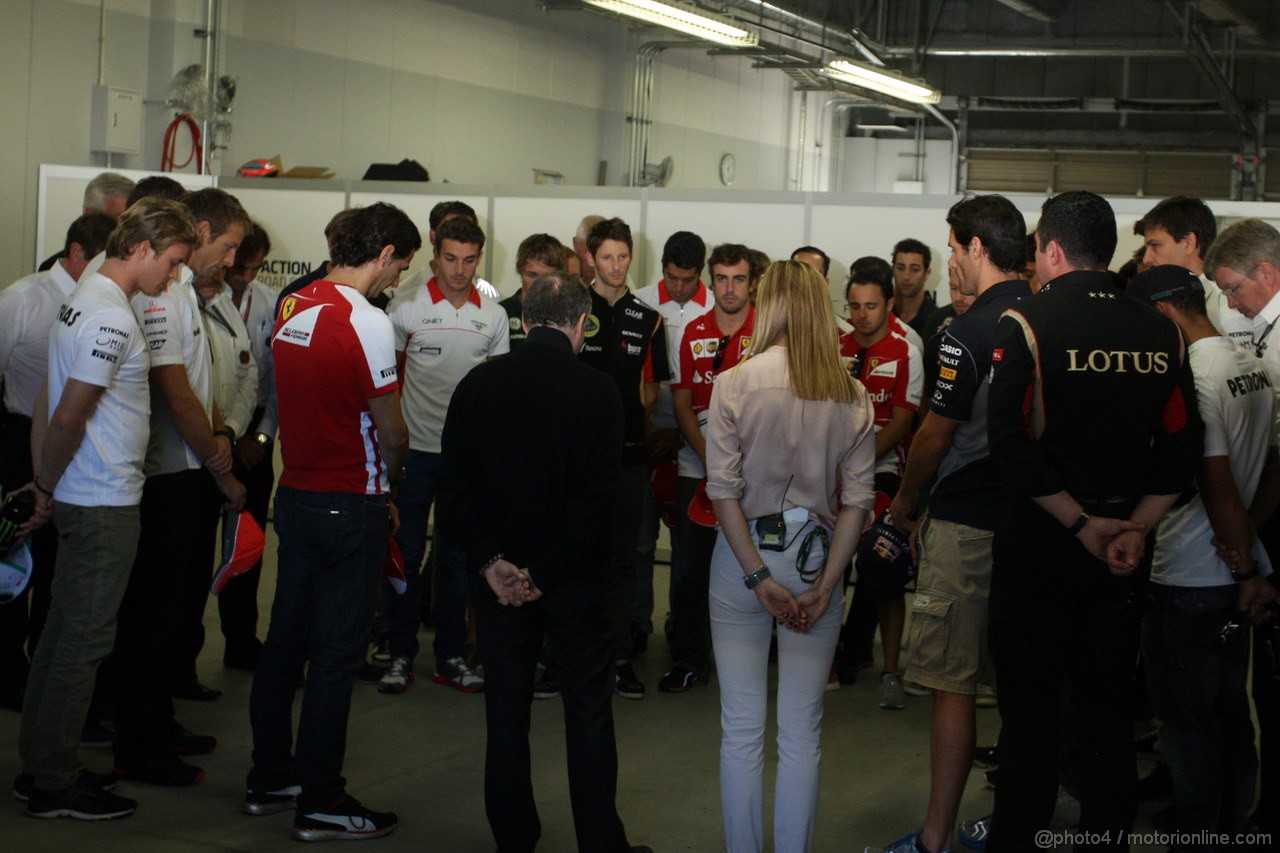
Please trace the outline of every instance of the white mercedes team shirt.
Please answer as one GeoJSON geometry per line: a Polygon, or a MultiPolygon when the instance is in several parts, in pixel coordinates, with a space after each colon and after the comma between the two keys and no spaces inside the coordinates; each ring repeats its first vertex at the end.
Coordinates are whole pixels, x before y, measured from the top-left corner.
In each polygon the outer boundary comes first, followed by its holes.
{"type": "MultiPolygon", "coordinates": [[[[1212,337],[1196,341],[1187,348],[1196,387],[1198,408],[1205,423],[1204,457],[1228,457],[1232,475],[1245,507],[1251,505],[1260,479],[1263,459],[1274,442],[1272,428],[1275,397],[1270,379],[1261,361],[1251,354],[1244,353],[1225,337],[1212,337]]],[[[1151,580],[1159,584],[1183,587],[1221,586],[1234,583],[1229,569],[1218,556],[1212,541],[1214,534],[1200,493],[1191,501],[1170,511],[1158,527],[1151,580]]],[[[1260,542],[1255,539],[1253,555],[1264,575],[1272,572],[1268,557],[1260,542]]]]}
{"type": "Polygon", "coordinates": [[[402,406],[410,434],[410,449],[439,454],[444,418],[455,387],[473,366],[509,351],[509,329],[505,310],[497,302],[482,296],[473,286],[461,308],[456,308],[448,301],[433,276],[412,298],[397,302],[390,314],[395,336],[395,348],[402,365],[402,406]]]}
{"type": "Polygon", "coordinates": [[[49,358],[49,340],[60,308],[67,303],[76,287],[76,283],[58,261],[49,270],[24,277],[0,292],[0,375],[4,382],[3,404],[8,412],[31,417],[35,400],[48,372],[49,358]]]}
{"type": "Polygon", "coordinates": [[[146,344],[126,295],[114,281],[96,273],[85,279],[57,315],[49,340],[48,409],[50,416],[57,409],[69,378],[105,389],[86,424],[83,439],[54,489],[54,500],[79,506],[134,506],[140,503],[144,479],[143,468],[148,443],[150,404],[148,374],[151,365],[146,344]]]}
{"type": "MultiPolygon", "coordinates": [[[[192,285],[195,273],[183,264],[177,282],[171,283],[166,291],[153,298],[139,291],[132,299],[132,307],[150,351],[152,366],[180,365],[185,368],[190,387],[203,408],[211,428],[212,390],[211,354],[200,316],[198,298],[192,285]]],[[[182,438],[159,391],[152,388],[151,433],[145,468],[146,477],[202,468],[202,462],[182,438]]]]}

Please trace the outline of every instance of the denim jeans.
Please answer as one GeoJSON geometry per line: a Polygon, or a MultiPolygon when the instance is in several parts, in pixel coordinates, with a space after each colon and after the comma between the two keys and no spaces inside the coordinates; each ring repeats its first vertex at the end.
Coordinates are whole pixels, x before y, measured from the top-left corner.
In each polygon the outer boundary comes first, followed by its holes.
{"type": "MultiPolygon", "coordinates": [[[[774,618],[744,584],[742,569],[722,534],[717,536],[711,564],[710,595],[710,622],[720,684],[722,737],[720,757],[721,797],[727,852],[740,853],[764,850],[763,787],[763,761],[768,698],[768,657],[774,618]]],[[[821,725],[826,682],[837,642],[844,603],[842,588],[837,587],[825,612],[806,634],[778,627],[777,743],[778,757],[774,810],[774,850],[781,853],[811,850],[818,800],[821,725]]],[[[798,551],[813,523],[788,517],[788,529],[797,531],[787,551],[762,551],[760,556],[774,580],[797,596],[810,586],[797,572],[798,551]]],[[[806,570],[821,570],[825,557],[821,546],[811,550],[806,570]]]]}
{"type": "MultiPolygon", "coordinates": [[[[396,539],[405,561],[406,589],[403,594],[388,593],[387,607],[390,636],[390,652],[393,657],[407,657],[412,661],[419,649],[418,632],[423,591],[422,566],[426,550],[427,524],[439,481],[441,466],[441,454],[410,450],[406,464],[405,475],[397,496],[400,524],[396,539]]],[[[468,585],[464,552],[437,537],[434,544],[435,568],[433,575],[433,619],[435,626],[434,653],[438,664],[462,655],[465,646],[468,585]]]]}
{"type": "Polygon", "coordinates": [[[342,773],[351,696],[356,673],[363,663],[377,586],[385,558],[389,526],[387,497],[360,494],[307,492],[281,485],[275,497],[276,529],[279,540],[278,575],[268,634],[254,678],[250,701],[254,766],[247,784],[256,789],[269,789],[296,782],[303,788],[296,805],[300,814],[328,806],[343,796],[345,784],[342,773]],[[307,669],[294,758],[289,757],[293,739],[291,710],[301,668],[306,663],[307,669]]]}
{"type": "MultiPolygon", "coordinates": [[[[1244,832],[1253,798],[1257,763],[1246,681],[1249,658],[1249,631],[1246,625],[1220,647],[1215,643],[1227,619],[1235,617],[1236,585],[1197,588],[1151,585],[1155,608],[1144,620],[1142,644],[1154,709],[1161,722],[1160,743],[1173,777],[1178,831],[1184,833],[1244,832]]],[[[1174,850],[1211,850],[1213,845],[1174,846],[1174,850]]]]}

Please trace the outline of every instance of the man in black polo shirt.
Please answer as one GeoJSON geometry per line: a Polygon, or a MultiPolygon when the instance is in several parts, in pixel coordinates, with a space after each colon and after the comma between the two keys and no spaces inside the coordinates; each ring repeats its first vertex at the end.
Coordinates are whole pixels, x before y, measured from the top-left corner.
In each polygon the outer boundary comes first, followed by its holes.
{"type": "Polygon", "coordinates": [[[1067,192],[1045,201],[1037,230],[1036,266],[1044,290],[1008,311],[999,323],[996,346],[1002,354],[990,385],[989,428],[992,457],[1011,500],[994,539],[989,638],[998,678],[1002,730],[999,744],[1000,774],[988,851],[1029,850],[1052,816],[1058,784],[1059,705],[1067,683],[1082,807],[1081,833],[1095,834],[1097,848],[1126,849],[1136,810],[1135,770],[1131,721],[1131,692],[1139,639],[1140,600],[1149,568],[1149,535],[1194,477],[1203,448],[1203,424],[1198,413],[1192,376],[1177,326],[1117,289],[1107,268],[1118,242],[1114,214],[1105,200],[1089,192],[1067,192]]]}
{"type": "Polygon", "coordinates": [[[613,516],[609,605],[617,673],[617,693],[627,699],[644,699],[645,686],[637,679],[631,666],[630,614],[635,588],[634,562],[648,477],[646,445],[649,411],[657,395],[657,384],[670,378],[665,338],[659,313],[640,302],[627,286],[633,243],[630,228],[619,218],[598,221],[589,232],[587,243],[597,273],[590,289],[592,305],[580,358],[613,377],[622,398],[624,414],[624,443],[620,481],[613,516]]]}
{"type": "Polygon", "coordinates": [[[520,280],[520,287],[516,292],[499,303],[507,313],[509,325],[509,348],[513,351],[528,337],[522,323],[523,301],[525,294],[534,281],[546,274],[564,270],[564,261],[567,249],[553,236],[548,234],[535,234],[526,238],[518,247],[515,264],[515,268],[520,280]]]}
{"type": "Polygon", "coordinates": [[[937,475],[919,531],[920,569],[913,606],[909,664],[904,677],[933,690],[931,799],[922,831],[890,846],[892,850],[942,851],[949,845],[959,804],[970,769],[975,738],[975,699],[978,683],[992,683],[985,639],[992,541],[1004,494],[988,450],[986,412],[992,366],[1000,359],[994,343],[1000,314],[1031,293],[1028,284],[1018,278],[1025,252],[1025,221],[1018,209],[1001,195],[989,195],[960,200],[948,213],[950,257],[948,265],[963,292],[977,295],[970,309],[946,327],[938,347],[939,372],[928,411],[912,443],[901,486],[889,510],[897,527],[910,531],[923,488],[937,475]]]}

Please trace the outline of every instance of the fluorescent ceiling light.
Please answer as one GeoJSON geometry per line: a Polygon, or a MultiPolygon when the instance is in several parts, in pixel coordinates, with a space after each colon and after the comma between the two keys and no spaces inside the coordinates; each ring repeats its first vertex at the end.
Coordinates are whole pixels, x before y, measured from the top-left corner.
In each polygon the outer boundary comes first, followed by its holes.
{"type": "Polygon", "coordinates": [[[940,101],[941,93],[931,87],[905,79],[893,73],[846,60],[836,60],[819,70],[820,73],[835,80],[891,96],[909,102],[924,104],[934,104],[940,101]]]}
{"type": "Polygon", "coordinates": [[[735,25],[725,20],[697,10],[690,4],[678,5],[657,0],[582,0],[585,4],[681,32],[702,39],[731,47],[747,47],[758,45],[758,35],[754,32],[735,25]]]}

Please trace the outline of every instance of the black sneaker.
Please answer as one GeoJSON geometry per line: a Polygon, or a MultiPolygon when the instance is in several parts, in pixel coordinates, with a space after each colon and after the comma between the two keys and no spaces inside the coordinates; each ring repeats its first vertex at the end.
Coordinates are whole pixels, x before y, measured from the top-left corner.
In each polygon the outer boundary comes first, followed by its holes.
{"type": "Polygon", "coordinates": [[[194,734],[175,722],[172,732],[164,744],[165,748],[176,755],[193,756],[206,755],[211,753],[216,749],[217,741],[215,736],[194,734]]]}
{"type": "Polygon", "coordinates": [[[975,749],[973,760],[974,765],[979,768],[986,769],[991,769],[998,766],[997,748],[994,744],[990,746],[980,746],[975,749]]]}
{"type": "Polygon", "coordinates": [[[632,666],[629,662],[621,662],[616,665],[615,686],[616,692],[624,698],[635,700],[642,700],[645,695],[645,686],[636,676],[632,666]]]}
{"type": "Polygon", "coordinates": [[[350,840],[364,840],[387,835],[397,827],[397,816],[393,813],[382,813],[369,810],[353,797],[345,796],[342,800],[327,808],[304,814],[300,814],[295,818],[292,836],[301,841],[350,840]]]}
{"type": "Polygon", "coordinates": [[[547,668],[533,686],[533,698],[541,700],[545,700],[557,698],[560,694],[560,689],[557,677],[553,669],[547,668]]]}
{"type": "Polygon", "coordinates": [[[682,693],[703,684],[704,680],[694,671],[686,667],[677,664],[659,680],[658,688],[661,692],[670,693],[682,693]]]}
{"type": "Polygon", "coordinates": [[[141,760],[117,764],[113,771],[117,778],[129,781],[134,781],[166,787],[188,787],[201,781],[205,777],[202,768],[184,763],[177,756],[158,754],[141,760]]]}
{"type": "Polygon", "coordinates": [[[114,742],[114,732],[99,719],[95,717],[91,717],[84,723],[78,744],[81,748],[98,749],[112,749],[114,742]]]}
{"type": "Polygon", "coordinates": [[[297,795],[302,791],[298,784],[293,784],[271,790],[256,790],[247,786],[244,801],[242,805],[242,811],[247,814],[257,816],[268,815],[294,809],[297,795]]]}
{"type": "Polygon", "coordinates": [[[79,779],[66,792],[51,792],[32,787],[27,804],[27,813],[33,817],[46,818],[67,817],[80,820],[109,820],[128,816],[136,810],[137,804],[134,800],[118,796],[93,785],[86,785],[79,779]]]}
{"type": "MultiPolygon", "coordinates": [[[[81,784],[106,790],[114,789],[117,781],[115,775],[108,773],[95,773],[86,768],[81,771],[79,778],[81,784]]],[[[27,802],[35,788],[35,780],[33,774],[19,773],[15,778],[13,783],[12,792],[15,799],[21,802],[27,802]]]]}

